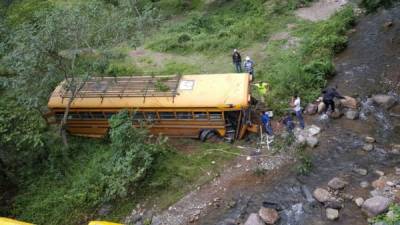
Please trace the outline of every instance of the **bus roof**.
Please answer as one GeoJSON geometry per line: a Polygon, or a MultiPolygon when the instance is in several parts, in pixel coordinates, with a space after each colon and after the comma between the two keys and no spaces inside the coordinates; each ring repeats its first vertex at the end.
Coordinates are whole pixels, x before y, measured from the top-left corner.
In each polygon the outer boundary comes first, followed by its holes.
{"type": "MultiPolygon", "coordinates": [[[[231,74],[191,75],[175,76],[151,76],[113,77],[93,78],[83,82],[80,90],[76,97],[72,103],[71,108],[233,108],[248,107],[249,95],[249,88],[250,76],[246,73],[233,73],[231,74]]],[[[72,94],[64,89],[66,81],[62,81],[56,88],[49,99],[48,108],[65,108],[72,94]]]]}

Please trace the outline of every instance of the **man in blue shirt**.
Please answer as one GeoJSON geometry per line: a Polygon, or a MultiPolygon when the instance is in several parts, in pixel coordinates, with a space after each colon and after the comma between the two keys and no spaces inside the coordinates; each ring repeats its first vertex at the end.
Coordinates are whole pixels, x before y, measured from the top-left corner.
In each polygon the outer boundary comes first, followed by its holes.
{"type": "Polygon", "coordinates": [[[261,115],[261,119],[263,126],[265,129],[267,134],[272,136],[273,135],[273,131],[271,125],[271,120],[269,116],[268,112],[262,112],[261,115]]]}

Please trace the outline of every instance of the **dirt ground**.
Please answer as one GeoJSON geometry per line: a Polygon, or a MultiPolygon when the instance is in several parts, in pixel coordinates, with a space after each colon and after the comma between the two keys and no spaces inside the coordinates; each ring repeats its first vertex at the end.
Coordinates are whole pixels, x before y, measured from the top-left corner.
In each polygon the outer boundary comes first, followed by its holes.
{"type": "Polygon", "coordinates": [[[301,18],[306,20],[315,21],[325,20],[327,19],[337,11],[349,2],[346,0],[321,0],[314,3],[309,7],[301,8],[296,11],[296,15],[301,18]]]}

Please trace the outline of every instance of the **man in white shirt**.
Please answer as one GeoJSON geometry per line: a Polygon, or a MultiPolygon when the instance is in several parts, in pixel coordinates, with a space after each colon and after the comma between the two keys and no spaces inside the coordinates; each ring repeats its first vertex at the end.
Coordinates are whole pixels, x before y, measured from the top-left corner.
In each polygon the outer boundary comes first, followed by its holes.
{"type": "Polygon", "coordinates": [[[304,129],[305,125],[304,124],[304,120],[302,115],[301,106],[301,102],[300,98],[296,93],[292,98],[291,106],[292,106],[294,111],[295,111],[296,116],[299,121],[301,129],[304,129]]]}

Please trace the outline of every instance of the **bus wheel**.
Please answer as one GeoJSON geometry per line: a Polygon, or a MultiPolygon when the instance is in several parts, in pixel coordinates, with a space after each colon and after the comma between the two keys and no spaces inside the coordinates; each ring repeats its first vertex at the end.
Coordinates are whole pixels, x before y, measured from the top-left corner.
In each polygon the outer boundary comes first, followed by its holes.
{"type": "Polygon", "coordinates": [[[200,130],[199,138],[202,142],[206,142],[205,141],[210,139],[216,136],[216,134],[215,130],[212,130],[206,129],[201,131],[200,130]]]}

